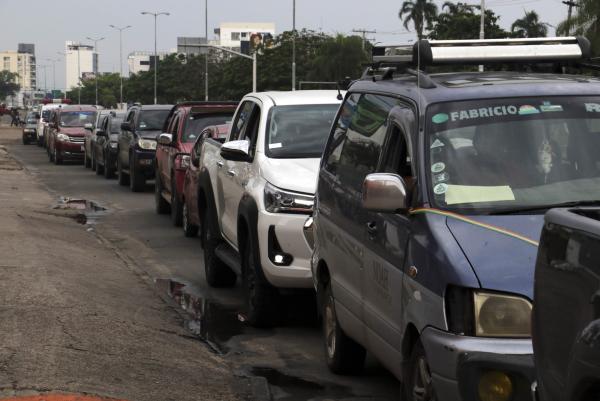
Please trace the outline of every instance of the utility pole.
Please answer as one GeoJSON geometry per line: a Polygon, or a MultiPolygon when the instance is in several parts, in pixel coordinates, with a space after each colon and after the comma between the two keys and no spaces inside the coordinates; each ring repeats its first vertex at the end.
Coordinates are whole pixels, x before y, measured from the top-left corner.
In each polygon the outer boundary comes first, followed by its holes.
{"type": "Polygon", "coordinates": [[[568,6],[568,7],[567,30],[568,28],[567,36],[569,36],[571,31],[571,23],[572,11],[573,7],[578,7],[578,5],[575,1],[569,0],[567,1],[562,1],[562,3],[568,6]]]}
{"type": "Polygon", "coordinates": [[[119,31],[119,45],[120,73],[120,99],[119,108],[123,106],[123,85],[122,54],[122,31],[132,27],[130,25],[122,27],[118,27],[114,25],[109,25],[110,27],[115,29],[119,31]]]}
{"type": "Polygon", "coordinates": [[[373,34],[377,33],[376,30],[369,30],[362,28],[364,29],[353,29],[352,32],[355,33],[360,33],[363,39],[362,43],[362,47],[363,51],[365,51],[367,39],[366,36],[368,34],[373,34]]]}
{"type": "Polygon", "coordinates": [[[95,74],[95,79],[94,77],[95,85],[95,105],[98,105],[98,89],[99,67],[99,57],[98,46],[98,42],[105,39],[104,37],[99,38],[95,38],[87,37],[87,39],[94,42],[94,50],[96,54],[96,68],[94,72],[95,74]]]}
{"type": "Polygon", "coordinates": [[[295,41],[296,37],[296,2],[297,1],[293,0],[293,18],[292,41],[292,53],[293,51],[292,58],[292,91],[296,91],[296,45],[295,41]]]}
{"type": "MultiPolygon", "coordinates": [[[[208,88],[208,57],[209,51],[208,47],[207,50],[205,54],[205,101],[209,101],[208,88]]],[[[206,44],[208,44],[208,0],[205,0],[205,36],[206,44]]]]}
{"type": "MultiPolygon", "coordinates": [[[[485,38],[485,0],[481,0],[481,7],[480,28],[480,40],[484,40],[485,38]]],[[[479,65],[479,71],[483,73],[484,69],[483,65],[479,65]]]]}
{"type": "Polygon", "coordinates": [[[158,56],[157,51],[157,20],[158,16],[163,15],[168,16],[171,14],[168,12],[147,12],[145,11],[140,13],[143,15],[150,15],[154,16],[154,104],[157,104],[157,73],[158,65],[157,60],[158,56]]]}

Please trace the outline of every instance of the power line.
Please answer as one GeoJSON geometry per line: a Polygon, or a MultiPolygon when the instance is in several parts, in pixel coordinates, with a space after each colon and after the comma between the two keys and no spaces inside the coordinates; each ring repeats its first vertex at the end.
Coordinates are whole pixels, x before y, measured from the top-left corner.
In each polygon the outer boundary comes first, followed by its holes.
{"type": "Polygon", "coordinates": [[[570,36],[572,11],[573,7],[578,7],[578,5],[575,1],[569,0],[567,1],[562,1],[562,3],[568,6],[567,28],[568,32],[566,34],[570,36]]]}
{"type": "Polygon", "coordinates": [[[375,34],[378,32],[375,30],[369,30],[362,28],[364,29],[353,29],[352,32],[356,33],[360,33],[362,34],[363,42],[362,40],[363,50],[365,50],[366,42],[367,40],[366,35],[369,34],[375,34]]]}

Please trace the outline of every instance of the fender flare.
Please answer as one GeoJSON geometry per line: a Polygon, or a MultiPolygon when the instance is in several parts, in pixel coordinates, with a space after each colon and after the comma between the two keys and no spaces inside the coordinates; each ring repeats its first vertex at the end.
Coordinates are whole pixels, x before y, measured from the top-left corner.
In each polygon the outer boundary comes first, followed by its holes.
{"type": "Polygon", "coordinates": [[[203,167],[200,171],[198,179],[198,210],[200,217],[200,224],[206,224],[202,220],[204,209],[213,210],[214,212],[212,216],[209,216],[208,222],[213,230],[213,233],[217,233],[219,239],[222,239],[220,225],[218,220],[216,204],[212,187],[211,177],[207,169],[203,167]],[[204,200],[204,207],[200,204],[204,200]]]}
{"type": "Polygon", "coordinates": [[[238,250],[241,257],[244,253],[244,246],[246,245],[246,241],[240,241],[246,235],[250,238],[251,244],[255,249],[255,254],[258,258],[260,269],[259,273],[265,281],[267,281],[262,268],[260,253],[258,230],[258,207],[254,198],[247,193],[245,193],[240,201],[238,208],[237,228],[238,250]],[[241,232],[241,220],[244,221],[247,227],[247,233],[241,232]]]}

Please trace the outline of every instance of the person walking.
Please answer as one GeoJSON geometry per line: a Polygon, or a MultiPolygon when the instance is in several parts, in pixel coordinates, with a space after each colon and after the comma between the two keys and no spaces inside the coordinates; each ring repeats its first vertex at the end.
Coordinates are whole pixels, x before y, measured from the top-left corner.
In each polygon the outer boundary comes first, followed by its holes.
{"type": "Polygon", "coordinates": [[[11,128],[14,124],[14,126],[19,127],[20,121],[18,110],[16,108],[12,108],[11,113],[11,119],[12,117],[11,124],[11,128]]]}

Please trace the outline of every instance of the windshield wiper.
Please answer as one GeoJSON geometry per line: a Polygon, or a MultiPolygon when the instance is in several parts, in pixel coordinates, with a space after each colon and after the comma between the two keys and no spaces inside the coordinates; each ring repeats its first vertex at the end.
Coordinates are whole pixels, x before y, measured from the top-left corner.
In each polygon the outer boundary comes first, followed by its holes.
{"type": "Polygon", "coordinates": [[[518,207],[502,209],[490,212],[489,215],[498,215],[519,214],[523,214],[528,212],[545,211],[554,208],[563,208],[585,206],[600,206],[600,200],[588,200],[584,201],[572,201],[560,203],[531,206],[518,207]]]}

